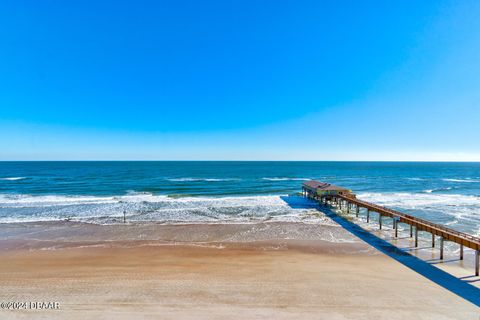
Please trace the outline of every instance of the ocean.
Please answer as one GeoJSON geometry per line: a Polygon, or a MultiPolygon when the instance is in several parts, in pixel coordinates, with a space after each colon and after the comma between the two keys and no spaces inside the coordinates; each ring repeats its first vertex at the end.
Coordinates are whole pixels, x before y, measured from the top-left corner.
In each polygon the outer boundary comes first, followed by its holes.
{"type": "Polygon", "coordinates": [[[475,235],[480,236],[480,163],[376,162],[298,162],[164,161],[109,161],[73,162],[0,162],[0,223],[65,220],[104,224],[122,223],[124,213],[129,222],[186,223],[248,223],[260,221],[301,221],[314,224],[324,218],[315,213],[315,204],[294,195],[301,190],[301,183],[312,178],[352,189],[359,198],[392,208],[475,235]]]}

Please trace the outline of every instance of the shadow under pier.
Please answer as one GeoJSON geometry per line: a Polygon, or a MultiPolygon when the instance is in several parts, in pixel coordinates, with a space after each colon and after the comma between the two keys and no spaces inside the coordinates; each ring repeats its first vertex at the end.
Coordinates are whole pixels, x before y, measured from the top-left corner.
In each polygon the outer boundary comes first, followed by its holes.
{"type": "Polygon", "coordinates": [[[430,280],[455,294],[480,307],[480,289],[470,284],[480,280],[474,280],[466,277],[458,278],[444,271],[425,261],[410,254],[403,249],[397,247],[348,220],[344,217],[338,214],[329,206],[322,205],[313,200],[309,200],[299,196],[285,196],[281,199],[286,202],[289,206],[296,209],[301,208],[316,208],[341,226],[346,230],[386,255],[430,280]]]}

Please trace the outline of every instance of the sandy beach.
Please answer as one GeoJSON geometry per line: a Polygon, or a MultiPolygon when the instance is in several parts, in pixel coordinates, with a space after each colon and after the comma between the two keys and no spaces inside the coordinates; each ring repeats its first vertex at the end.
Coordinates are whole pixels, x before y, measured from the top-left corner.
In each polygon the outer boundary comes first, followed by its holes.
{"type": "MultiPolygon", "coordinates": [[[[314,228],[303,224],[243,225],[223,225],[181,226],[145,225],[119,226],[95,226],[80,224],[56,223],[47,225],[2,225],[3,233],[8,239],[1,240],[2,245],[0,271],[1,301],[41,301],[58,303],[57,310],[0,310],[0,318],[8,319],[221,319],[239,316],[250,319],[471,319],[476,319],[480,314],[479,309],[474,305],[387,256],[353,236],[352,241],[334,242],[317,239],[268,239],[265,230],[283,228],[287,234],[299,228],[314,228]],[[236,241],[232,234],[246,234],[264,235],[253,241],[236,241]],[[50,241],[43,240],[41,229],[50,235],[50,241]],[[26,235],[25,230],[30,230],[31,240],[26,235]],[[69,238],[64,232],[71,229],[69,238]],[[133,240],[133,230],[138,236],[133,240]],[[138,239],[139,233],[145,239],[138,239]]],[[[338,232],[348,234],[345,229],[331,226],[338,232]]]]}

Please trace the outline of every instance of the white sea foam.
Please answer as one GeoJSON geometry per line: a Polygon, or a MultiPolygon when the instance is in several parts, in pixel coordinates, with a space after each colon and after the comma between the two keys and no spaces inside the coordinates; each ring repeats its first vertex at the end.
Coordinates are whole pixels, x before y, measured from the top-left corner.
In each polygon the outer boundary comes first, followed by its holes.
{"type": "Polygon", "coordinates": [[[308,178],[298,178],[280,177],[265,177],[261,179],[263,180],[272,181],[306,181],[311,180],[308,178]]]}
{"type": "Polygon", "coordinates": [[[392,206],[403,207],[407,209],[427,208],[431,208],[439,206],[459,207],[472,206],[480,206],[480,197],[471,195],[451,194],[434,194],[398,192],[400,193],[361,193],[357,196],[362,200],[369,201],[386,206],[392,206]]]}
{"type": "Polygon", "coordinates": [[[174,198],[163,195],[156,195],[149,193],[139,193],[130,190],[125,196],[73,196],[47,195],[43,196],[21,195],[0,195],[0,222],[19,222],[32,221],[69,220],[96,223],[115,223],[121,221],[124,211],[129,221],[147,222],[151,221],[166,223],[227,223],[231,222],[244,223],[263,221],[300,221],[310,223],[326,223],[325,219],[321,217],[315,209],[317,205],[300,197],[268,196],[218,197],[188,197],[174,198]]]}
{"type": "Polygon", "coordinates": [[[208,182],[213,182],[232,181],[238,181],[242,179],[232,178],[221,178],[223,179],[217,178],[197,178],[185,177],[183,178],[170,178],[166,179],[166,180],[174,182],[199,182],[203,181],[208,182]]]}
{"type": "Polygon", "coordinates": [[[429,189],[423,190],[424,193],[431,193],[435,192],[444,191],[452,190],[452,187],[447,187],[443,188],[429,189]]]}
{"type": "Polygon", "coordinates": [[[2,177],[4,178],[0,178],[0,180],[7,181],[12,181],[23,180],[27,178],[25,177],[2,177]]]}
{"type": "Polygon", "coordinates": [[[36,196],[21,194],[16,194],[12,195],[6,194],[0,194],[0,208],[5,207],[39,207],[57,205],[70,205],[91,203],[107,203],[116,202],[115,197],[107,197],[85,196],[72,196],[52,195],[36,196]]]}
{"type": "Polygon", "coordinates": [[[444,180],[442,181],[450,182],[454,182],[467,183],[471,183],[480,182],[480,180],[472,179],[454,179],[446,178],[441,180],[444,180]]]}
{"type": "Polygon", "coordinates": [[[405,210],[410,213],[420,217],[426,218],[434,222],[443,224],[447,224],[456,229],[470,233],[475,233],[478,226],[480,226],[480,197],[471,195],[431,193],[410,193],[403,192],[399,193],[361,193],[357,196],[363,200],[379,204],[383,206],[405,210]]]}

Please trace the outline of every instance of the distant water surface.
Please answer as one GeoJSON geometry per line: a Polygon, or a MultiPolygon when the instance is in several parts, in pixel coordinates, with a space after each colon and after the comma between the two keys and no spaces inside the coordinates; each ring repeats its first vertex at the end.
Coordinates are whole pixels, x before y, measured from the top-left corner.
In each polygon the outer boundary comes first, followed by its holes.
{"type": "Polygon", "coordinates": [[[480,235],[480,163],[348,162],[0,162],[0,222],[46,221],[67,219],[95,223],[117,223],[126,214],[130,221],[152,221],[168,223],[197,222],[244,222],[277,220],[282,221],[304,221],[314,223],[319,218],[310,204],[301,199],[291,198],[288,205],[281,197],[300,191],[302,181],[316,179],[351,188],[360,198],[390,207],[476,235],[480,235]],[[295,200],[302,209],[295,209],[295,200]]]}

